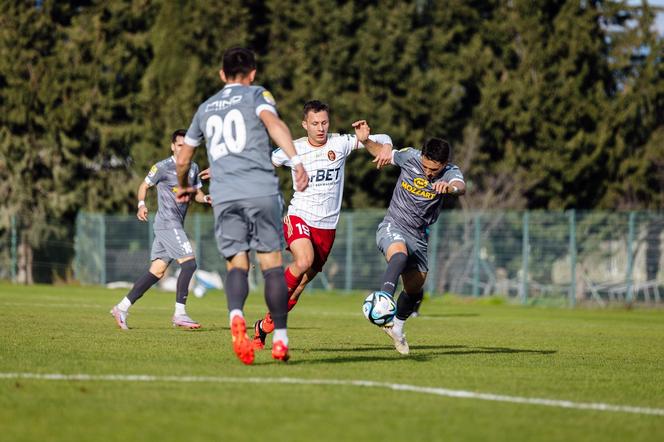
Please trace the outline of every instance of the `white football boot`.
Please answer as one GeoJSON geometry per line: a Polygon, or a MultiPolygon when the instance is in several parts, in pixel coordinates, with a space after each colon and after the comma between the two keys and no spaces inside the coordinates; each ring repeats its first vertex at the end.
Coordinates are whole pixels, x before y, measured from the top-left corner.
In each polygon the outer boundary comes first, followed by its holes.
{"type": "Polygon", "coordinates": [[[120,329],[127,330],[129,329],[128,324],[127,326],[126,318],[128,315],[128,313],[121,310],[116,306],[115,306],[111,309],[110,313],[114,318],[116,323],[120,329]]]}
{"type": "Polygon", "coordinates": [[[395,347],[398,352],[403,355],[409,355],[409,346],[406,340],[404,333],[399,334],[394,331],[392,324],[382,327],[383,331],[393,340],[395,347]]]}

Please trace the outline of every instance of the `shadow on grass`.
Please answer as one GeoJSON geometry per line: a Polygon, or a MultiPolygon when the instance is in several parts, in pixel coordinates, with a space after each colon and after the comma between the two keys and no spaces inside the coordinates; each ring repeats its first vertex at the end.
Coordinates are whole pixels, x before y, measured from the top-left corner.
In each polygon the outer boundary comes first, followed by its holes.
{"type": "Polygon", "coordinates": [[[438,314],[434,313],[427,313],[419,316],[420,318],[424,318],[425,319],[428,317],[474,317],[481,316],[477,313],[442,313],[438,314]]]}
{"type": "MultiPolygon", "coordinates": [[[[366,362],[394,360],[405,360],[423,362],[427,362],[442,356],[458,356],[484,354],[521,354],[548,355],[557,353],[557,350],[543,350],[521,349],[502,347],[471,347],[463,345],[415,345],[410,347],[411,351],[410,355],[404,356],[395,353],[393,356],[358,355],[348,356],[341,355],[328,358],[305,360],[297,360],[289,363],[296,364],[341,363],[366,362]]],[[[344,353],[353,352],[364,352],[394,350],[393,346],[379,346],[368,344],[364,344],[359,347],[335,348],[324,348],[307,350],[310,352],[340,352],[344,353]]]]}

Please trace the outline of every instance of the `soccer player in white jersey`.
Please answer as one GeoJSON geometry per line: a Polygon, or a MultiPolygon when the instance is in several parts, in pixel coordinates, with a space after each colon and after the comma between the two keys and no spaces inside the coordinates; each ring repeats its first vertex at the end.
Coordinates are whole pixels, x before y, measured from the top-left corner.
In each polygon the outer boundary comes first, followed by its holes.
{"type": "Polygon", "coordinates": [[[272,352],[273,359],[286,362],[289,358],[287,328],[287,309],[288,295],[282,263],[283,236],[281,223],[282,203],[278,182],[270,157],[272,149],[269,141],[270,137],[285,150],[294,168],[295,187],[302,191],[308,186],[308,177],[295,150],[289,128],[278,116],[275,101],[270,92],[257,85],[252,85],[256,74],[256,61],[253,52],[245,48],[231,48],[224,53],[220,75],[225,86],[202,103],[195,114],[185,137],[185,144],[177,160],[177,172],[181,190],[175,197],[184,201],[188,200],[195,189],[186,187],[186,180],[194,150],[204,139],[211,171],[210,192],[212,196],[215,221],[215,235],[219,251],[227,261],[227,274],[225,286],[234,353],[246,365],[254,362],[254,346],[247,333],[243,310],[248,293],[249,250],[256,250],[265,281],[265,301],[274,319],[275,327],[272,352]]]}
{"type": "MultiPolygon", "coordinates": [[[[391,162],[392,142],[389,136],[380,134],[371,136],[368,140],[369,128],[363,119],[352,124],[357,134],[352,135],[328,134],[330,109],[326,104],[315,99],[304,104],[302,126],[308,135],[294,141],[296,150],[309,177],[309,186],[303,191],[295,191],[290,203],[287,214],[283,221],[283,230],[287,245],[294,259],[284,272],[289,294],[288,311],[293,308],[304,288],[322,269],[332,248],[342,203],[345,161],[351,152],[364,147],[375,157],[374,161],[380,167],[391,162]],[[361,143],[358,138],[366,140],[361,143]]],[[[264,349],[266,335],[275,328],[271,316],[268,312],[265,317],[254,324],[254,349],[264,349]]],[[[272,161],[275,166],[292,166],[291,162],[280,148],[272,153],[272,161]]]]}
{"type": "MultiPolygon", "coordinates": [[[[190,281],[197,267],[194,252],[184,230],[184,221],[189,203],[177,203],[173,189],[179,185],[176,174],[176,159],[184,144],[185,130],[177,130],[172,135],[171,148],[173,155],[153,165],[138,190],[138,203],[137,218],[141,221],[148,222],[148,209],[144,201],[149,188],[157,186],[158,208],[153,227],[155,237],[151,252],[151,264],[149,270],[138,278],[130,291],[110,312],[120,329],[128,329],[126,318],[130,307],[151,287],[164,276],[165,272],[172,260],[176,260],[181,269],[177,281],[175,310],[172,322],[174,326],[189,329],[198,329],[201,325],[188,316],[185,309],[190,281]]],[[[196,189],[195,200],[200,203],[210,204],[212,199],[201,190],[202,184],[198,175],[198,165],[193,162],[188,178],[189,184],[196,189]]]]}

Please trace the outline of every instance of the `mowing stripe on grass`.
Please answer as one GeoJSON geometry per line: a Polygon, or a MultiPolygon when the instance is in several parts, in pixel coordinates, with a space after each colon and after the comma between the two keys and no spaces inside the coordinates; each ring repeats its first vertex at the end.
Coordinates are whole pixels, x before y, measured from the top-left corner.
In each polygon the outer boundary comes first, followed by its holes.
{"type": "Polygon", "coordinates": [[[67,381],[108,381],[131,382],[177,382],[200,383],[232,383],[277,384],[324,385],[367,387],[388,389],[398,391],[406,391],[448,397],[536,405],[583,410],[605,411],[664,416],[664,409],[600,403],[585,403],[562,400],[501,395],[432,387],[426,387],[404,384],[398,384],[361,380],[307,379],[280,377],[282,378],[191,376],[118,375],[62,374],[18,373],[0,373],[0,379],[25,379],[67,381]]]}

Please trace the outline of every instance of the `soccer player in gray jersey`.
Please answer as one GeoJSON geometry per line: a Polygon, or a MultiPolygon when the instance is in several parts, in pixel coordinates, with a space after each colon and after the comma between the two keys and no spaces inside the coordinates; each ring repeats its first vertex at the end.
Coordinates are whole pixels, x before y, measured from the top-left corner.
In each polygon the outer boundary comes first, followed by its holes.
{"type": "MultiPolygon", "coordinates": [[[[172,320],[173,325],[188,329],[197,329],[201,326],[187,315],[185,306],[188,295],[188,287],[196,268],[195,256],[184,229],[184,221],[189,203],[177,203],[175,195],[178,185],[176,170],[176,158],[181,151],[184,144],[185,130],[178,130],[173,133],[171,148],[173,156],[159,162],[152,167],[138,190],[138,204],[137,219],[148,222],[148,210],[144,200],[150,187],[157,186],[158,208],[153,227],[155,238],[152,245],[151,256],[152,262],[148,271],[137,280],[131,290],[110,312],[121,329],[128,329],[126,318],[130,307],[153,285],[163,277],[170,263],[174,258],[180,265],[181,269],[177,281],[175,311],[172,320]]],[[[210,197],[201,190],[202,184],[198,176],[198,165],[193,163],[188,176],[188,185],[195,189],[195,200],[200,203],[211,204],[210,197]]]]}
{"type": "Polygon", "coordinates": [[[436,138],[431,138],[425,142],[421,152],[411,147],[393,151],[393,163],[402,169],[393,193],[387,213],[377,230],[376,239],[378,247],[384,255],[388,263],[383,278],[382,290],[393,297],[399,276],[401,276],[404,288],[397,301],[397,312],[393,322],[382,328],[392,339],[398,352],[402,354],[409,354],[409,348],[403,332],[404,323],[413,312],[416,305],[422,300],[424,283],[428,272],[427,252],[428,240],[428,227],[437,221],[444,197],[464,195],[465,191],[465,183],[463,175],[457,166],[450,163],[451,148],[447,141],[436,138]]]}
{"type": "Polygon", "coordinates": [[[308,177],[296,152],[289,129],[278,116],[272,95],[261,86],[251,86],[256,74],[256,64],[253,52],[243,48],[232,48],[225,52],[220,77],[227,85],[200,105],[186,134],[183,155],[177,157],[178,176],[183,190],[176,196],[184,201],[188,199],[193,189],[184,186],[194,148],[205,138],[211,178],[210,189],[214,204],[215,232],[219,251],[227,259],[226,291],[234,352],[243,363],[252,364],[254,360],[253,344],[247,335],[243,309],[248,292],[249,250],[255,250],[265,279],[265,299],[275,325],[272,353],[274,360],[288,361],[287,311],[288,295],[282,262],[283,237],[281,224],[282,202],[277,179],[270,157],[272,151],[269,136],[282,148],[294,166],[296,189],[303,190],[307,187],[308,177]]]}

